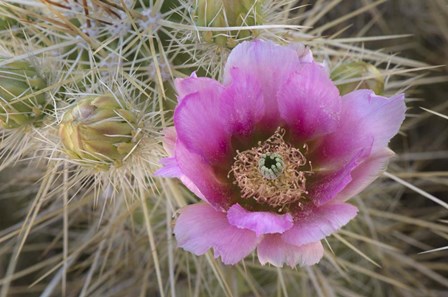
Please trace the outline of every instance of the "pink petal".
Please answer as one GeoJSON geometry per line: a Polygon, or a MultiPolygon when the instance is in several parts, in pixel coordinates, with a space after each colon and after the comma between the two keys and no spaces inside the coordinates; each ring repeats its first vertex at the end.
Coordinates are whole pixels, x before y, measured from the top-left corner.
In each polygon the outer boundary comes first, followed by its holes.
{"type": "Polygon", "coordinates": [[[163,133],[164,135],[163,142],[163,146],[165,150],[170,156],[174,155],[175,145],[175,144],[177,140],[177,134],[174,126],[170,127],[168,127],[164,129],[163,133]]]}
{"type": "Polygon", "coordinates": [[[325,204],[329,201],[336,197],[352,180],[352,170],[358,166],[362,162],[365,155],[366,155],[365,150],[360,150],[352,159],[337,170],[326,173],[322,173],[318,172],[312,176],[314,182],[309,183],[307,186],[309,194],[313,202],[316,206],[320,206],[325,204]]]}
{"type": "Polygon", "coordinates": [[[266,121],[277,123],[278,117],[277,102],[277,92],[286,81],[291,74],[298,69],[300,62],[297,52],[292,48],[280,46],[270,41],[256,40],[249,42],[243,42],[234,48],[228,58],[224,72],[224,83],[227,84],[232,80],[232,69],[236,68],[244,74],[251,75],[257,80],[262,88],[263,92],[266,110],[266,121]]]}
{"type": "Polygon", "coordinates": [[[206,202],[208,202],[208,201],[198,188],[189,178],[184,175],[181,175],[179,178],[184,185],[193,193],[202,200],[206,202]]]}
{"type": "MultiPolygon", "coordinates": [[[[183,143],[178,141],[176,145],[176,157],[177,163],[182,173],[187,179],[190,182],[196,186],[197,188],[196,192],[192,187],[188,187],[200,197],[206,199],[209,203],[218,208],[226,208],[228,199],[232,194],[230,189],[231,185],[226,181],[222,181],[216,176],[214,171],[210,164],[205,161],[201,156],[187,149],[183,143]],[[202,197],[197,194],[201,193],[202,197]]],[[[186,186],[189,186],[189,183],[185,183],[185,178],[183,181],[186,186]]]]}
{"type": "Polygon", "coordinates": [[[173,157],[167,157],[169,158],[164,158],[160,159],[160,163],[164,166],[161,169],[157,170],[154,174],[154,176],[158,176],[170,178],[171,177],[179,177],[183,174],[182,173],[179,167],[175,158],[173,157]]]}
{"type": "Polygon", "coordinates": [[[281,235],[266,235],[260,243],[257,249],[259,261],[263,265],[269,263],[277,267],[282,267],[286,264],[293,268],[298,265],[302,266],[309,266],[318,263],[323,256],[324,252],[322,244],[318,241],[300,246],[293,245],[283,241],[281,235]]]}
{"type": "Polygon", "coordinates": [[[186,78],[181,78],[175,79],[174,83],[178,97],[178,101],[179,103],[187,96],[193,93],[200,92],[201,90],[209,88],[214,86],[218,87],[220,86],[219,82],[209,78],[205,77],[197,77],[196,73],[193,72],[190,77],[186,78]]]}
{"type": "Polygon", "coordinates": [[[356,195],[360,192],[376,179],[384,170],[389,160],[394,154],[390,149],[386,148],[379,150],[373,154],[366,160],[351,172],[352,181],[339,193],[335,199],[339,201],[345,201],[350,198],[356,195]]]}
{"type": "MultiPolygon", "coordinates": [[[[160,160],[163,166],[163,167],[155,172],[153,176],[170,177],[174,177],[179,178],[186,187],[193,193],[202,200],[206,201],[204,196],[193,182],[187,177],[183,174],[179,166],[175,157],[171,157],[167,158],[164,158],[160,160]]],[[[175,144],[177,140],[177,135],[175,127],[169,127],[164,129],[164,139],[163,144],[165,149],[169,155],[175,155],[175,144]]]]}
{"type": "MultiPolygon", "coordinates": [[[[230,137],[223,124],[226,114],[222,113],[219,107],[220,98],[224,89],[222,86],[216,83],[210,83],[199,90],[186,96],[176,108],[174,116],[174,121],[177,133],[178,140],[185,144],[188,149],[193,151],[205,158],[210,162],[221,162],[227,157],[230,150],[230,137]]],[[[199,78],[190,78],[191,83],[199,78]]]]}
{"type": "Polygon", "coordinates": [[[397,134],[402,123],[405,117],[406,108],[404,100],[404,94],[400,94],[389,98],[375,95],[372,91],[368,90],[351,92],[343,97],[344,103],[346,109],[350,110],[350,114],[357,114],[357,117],[363,119],[363,127],[367,130],[363,133],[369,133],[374,136],[374,141],[372,150],[375,151],[380,148],[384,148],[389,142],[392,137],[397,134]]]}
{"type": "Polygon", "coordinates": [[[252,252],[255,248],[257,244],[257,238],[254,232],[237,228],[228,223],[225,213],[217,211],[205,203],[190,205],[183,208],[176,222],[174,233],[179,246],[184,249],[197,255],[201,255],[207,252],[208,249],[213,248],[216,257],[221,257],[224,264],[234,264],[241,260],[252,252]]]}
{"type": "Polygon", "coordinates": [[[169,178],[179,178],[186,187],[197,196],[203,200],[207,201],[204,196],[193,182],[187,177],[183,173],[178,165],[177,161],[173,156],[168,158],[163,158],[159,161],[162,163],[163,167],[155,172],[153,176],[157,176],[169,178]]]}
{"type": "Polygon", "coordinates": [[[298,56],[300,62],[305,63],[311,63],[314,61],[313,56],[311,50],[302,43],[291,43],[287,45],[289,46],[287,47],[294,49],[296,52],[298,56]]]}
{"type": "Polygon", "coordinates": [[[247,135],[253,132],[254,126],[261,120],[264,115],[265,109],[262,90],[259,82],[254,79],[252,75],[248,75],[235,68],[230,70],[232,79],[230,85],[227,85],[222,96],[221,109],[222,113],[227,115],[226,118],[227,120],[225,124],[232,135],[247,135]]]}
{"type": "Polygon", "coordinates": [[[338,162],[342,163],[347,162],[360,149],[372,146],[372,153],[387,146],[390,139],[397,133],[402,122],[404,120],[406,108],[403,95],[398,95],[389,99],[381,96],[376,96],[371,90],[358,90],[345,95],[342,99],[343,104],[340,124],[335,132],[325,137],[325,141],[321,145],[318,158],[320,165],[325,164],[338,162]]]}
{"type": "Polygon", "coordinates": [[[298,219],[295,223],[294,227],[282,234],[283,240],[291,244],[299,246],[318,241],[333,233],[346,224],[357,215],[357,208],[349,204],[343,203],[338,204],[328,204],[314,209],[308,216],[298,219]]]}
{"type": "Polygon", "coordinates": [[[227,212],[227,217],[230,224],[235,226],[241,229],[248,229],[256,233],[257,236],[264,234],[282,233],[289,229],[293,226],[293,217],[289,214],[277,214],[269,212],[252,212],[248,211],[242,207],[238,204],[235,204],[229,208],[227,212]]]}
{"type": "Polygon", "coordinates": [[[327,134],[334,131],[338,125],[341,108],[341,100],[338,90],[325,71],[323,67],[314,63],[302,64],[298,73],[292,76],[279,92],[278,97],[278,104],[281,117],[285,120],[295,134],[303,141],[307,141],[323,134],[327,134]]]}

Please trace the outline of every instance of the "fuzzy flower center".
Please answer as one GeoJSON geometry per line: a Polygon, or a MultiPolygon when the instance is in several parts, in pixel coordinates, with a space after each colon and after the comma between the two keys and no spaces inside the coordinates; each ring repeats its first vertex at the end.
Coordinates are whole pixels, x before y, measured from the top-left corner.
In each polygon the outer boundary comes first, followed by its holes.
{"type": "Polygon", "coordinates": [[[306,174],[310,173],[309,163],[300,150],[285,142],[283,138],[285,130],[279,127],[275,133],[264,142],[258,142],[258,146],[252,148],[241,152],[238,151],[228,176],[233,175],[234,181],[233,183],[238,186],[241,191],[241,198],[244,200],[252,199],[261,204],[265,204],[280,211],[284,208],[303,199],[307,193],[306,188],[306,174]]]}

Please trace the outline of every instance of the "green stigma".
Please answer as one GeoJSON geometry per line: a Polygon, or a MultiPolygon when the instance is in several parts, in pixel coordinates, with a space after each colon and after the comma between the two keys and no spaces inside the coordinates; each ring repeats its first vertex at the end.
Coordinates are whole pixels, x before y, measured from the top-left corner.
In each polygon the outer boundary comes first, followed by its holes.
{"type": "Polygon", "coordinates": [[[266,153],[268,154],[263,154],[259,159],[258,163],[258,167],[259,171],[264,178],[272,180],[277,179],[282,173],[284,169],[285,165],[283,159],[279,154],[275,153],[266,153]]]}

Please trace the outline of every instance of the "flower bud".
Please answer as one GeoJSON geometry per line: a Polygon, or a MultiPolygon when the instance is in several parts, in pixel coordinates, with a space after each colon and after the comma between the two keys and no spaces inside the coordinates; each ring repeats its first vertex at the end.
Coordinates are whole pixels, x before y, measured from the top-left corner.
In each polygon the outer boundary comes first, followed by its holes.
{"type": "Polygon", "coordinates": [[[97,161],[96,167],[103,169],[107,169],[112,164],[119,167],[125,156],[130,153],[138,141],[139,137],[136,116],[128,110],[118,101],[111,95],[103,95],[101,96],[90,96],[81,100],[64,114],[59,130],[59,134],[67,154],[74,159],[85,161],[97,161]]]}
{"type": "MultiPolygon", "coordinates": [[[[262,22],[261,11],[262,1],[252,0],[198,0],[196,10],[196,25],[203,27],[228,27],[251,26],[259,24],[262,22]]],[[[254,34],[254,30],[236,30],[229,32],[221,31],[217,32],[213,31],[204,31],[203,36],[204,40],[211,43],[213,42],[222,47],[232,48],[237,44],[236,39],[247,38],[254,34]]]]}
{"type": "MultiPolygon", "coordinates": [[[[34,92],[42,89],[46,87],[46,83],[44,79],[39,76],[36,70],[32,67],[30,63],[26,61],[16,61],[0,67],[0,126],[7,129],[17,128],[30,123],[37,124],[37,121],[42,119],[45,110],[48,105],[44,92],[34,96],[34,92]]],[[[0,62],[4,61],[4,58],[0,58],[0,62]]]]}
{"type": "Polygon", "coordinates": [[[351,82],[343,83],[337,86],[342,96],[356,89],[370,89],[374,91],[378,95],[382,94],[384,90],[384,78],[379,70],[374,66],[368,63],[359,61],[355,62],[345,63],[337,67],[332,71],[331,76],[332,80],[352,80],[351,82]],[[352,81],[357,78],[361,80],[352,81]],[[365,79],[361,78],[365,77],[365,79]]]}

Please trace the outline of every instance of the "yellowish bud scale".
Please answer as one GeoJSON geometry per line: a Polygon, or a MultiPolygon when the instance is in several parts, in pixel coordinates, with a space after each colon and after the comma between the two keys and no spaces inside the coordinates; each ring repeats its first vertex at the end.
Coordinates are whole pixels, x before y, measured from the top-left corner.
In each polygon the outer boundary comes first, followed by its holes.
{"type": "Polygon", "coordinates": [[[104,95],[100,96],[90,96],[83,99],[78,102],[69,110],[64,115],[59,128],[59,133],[61,140],[66,152],[71,158],[82,161],[87,164],[91,161],[97,161],[92,163],[96,167],[103,169],[107,169],[111,165],[120,166],[123,160],[133,149],[139,140],[138,127],[136,116],[119,101],[111,95],[104,95]]]}

